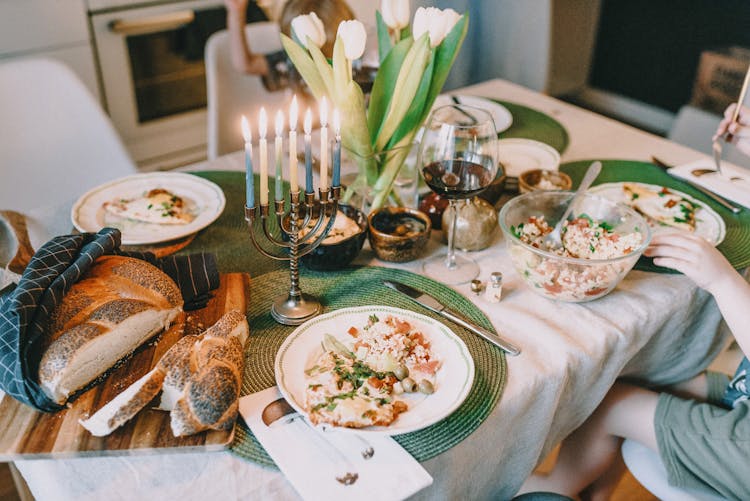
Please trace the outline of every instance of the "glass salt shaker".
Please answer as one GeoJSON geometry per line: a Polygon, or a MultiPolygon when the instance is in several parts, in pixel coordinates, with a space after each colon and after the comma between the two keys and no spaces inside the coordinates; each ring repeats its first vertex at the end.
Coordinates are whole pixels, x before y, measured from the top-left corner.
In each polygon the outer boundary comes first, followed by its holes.
{"type": "Polygon", "coordinates": [[[484,296],[487,301],[492,303],[496,303],[501,300],[502,290],[502,284],[503,276],[501,272],[493,272],[490,277],[490,281],[485,290],[485,294],[484,296]]]}

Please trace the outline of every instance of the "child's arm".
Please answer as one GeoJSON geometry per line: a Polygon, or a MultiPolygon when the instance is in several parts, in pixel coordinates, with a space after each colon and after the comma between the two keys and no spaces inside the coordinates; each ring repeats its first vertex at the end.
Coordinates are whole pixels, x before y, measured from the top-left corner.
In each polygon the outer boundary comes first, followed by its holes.
{"type": "Polygon", "coordinates": [[[650,247],[645,251],[646,256],[654,257],[654,264],[674,269],[681,272],[690,278],[699,286],[705,289],[713,295],[727,324],[745,355],[750,354],[750,286],[739,273],[734,270],[731,265],[717,249],[703,238],[691,234],[681,233],[654,235],[650,247]]]}
{"type": "Polygon", "coordinates": [[[750,156],[750,109],[746,106],[742,106],[738,115],[737,121],[732,124],[732,118],[737,105],[733,103],[725,110],[724,117],[720,123],[717,131],[713,139],[715,140],[720,136],[727,132],[731,133],[733,137],[732,141],[741,151],[750,156]]]}
{"type": "Polygon", "coordinates": [[[255,54],[251,51],[245,34],[246,16],[248,0],[224,0],[225,5],[227,12],[227,28],[229,35],[230,54],[232,63],[235,69],[242,73],[257,75],[264,75],[268,74],[268,64],[264,56],[259,54],[255,54]]]}

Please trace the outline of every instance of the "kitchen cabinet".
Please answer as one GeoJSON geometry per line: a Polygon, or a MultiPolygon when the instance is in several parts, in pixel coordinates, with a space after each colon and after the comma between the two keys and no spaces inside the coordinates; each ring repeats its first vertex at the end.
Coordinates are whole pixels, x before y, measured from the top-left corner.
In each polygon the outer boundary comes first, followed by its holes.
{"type": "Polygon", "coordinates": [[[25,57],[47,57],[58,60],[68,65],[78,76],[98,99],[100,95],[94,58],[89,34],[85,0],[2,0],[0,4],[0,62],[7,59],[25,57]]]}

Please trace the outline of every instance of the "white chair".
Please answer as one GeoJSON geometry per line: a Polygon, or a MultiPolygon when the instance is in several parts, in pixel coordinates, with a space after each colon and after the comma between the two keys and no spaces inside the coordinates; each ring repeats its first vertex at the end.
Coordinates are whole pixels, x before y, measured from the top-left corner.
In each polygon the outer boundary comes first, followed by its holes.
{"type": "MultiPolygon", "coordinates": [[[[276,109],[287,105],[289,98],[288,93],[284,91],[270,92],[266,90],[259,76],[241,74],[232,66],[229,47],[229,35],[226,29],[212,35],[206,44],[205,57],[207,85],[208,143],[207,157],[210,161],[221,155],[242,149],[244,143],[240,125],[241,115],[246,115],[251,120],[254,138],[257,139],[257,116],[261,106],[266,107],[272,120],[276,109]]],[[[253,52],[266,54],[282,50],[278,24],[271,22],[250,23],[246,27],[246,35],[253,52]]],[[[273,130],[273,123],[271,122],[268,129],[270,134],[273,130]]]]}
{"type": "Polygon", "coordinates": [[[649,491],[655,496],[664,501],[726,501],[719,494],[713,495],[694,490],[682,489],[669,485],[667,481],[667,472],[657,452],[638,442],[628,439],[623,442],[621,449],[622,455],[626,465],[635,478],[649,491]]]}
{"type": "Polygon", "coordinates": [[[60,62],[47,59],[29,58],[0,64],[0,209],[11,209],[22,212],[72,201],[89,189],[106,181],[136,172],[136,168],[114,128],[94,97],[69,68],[60,62]]]}

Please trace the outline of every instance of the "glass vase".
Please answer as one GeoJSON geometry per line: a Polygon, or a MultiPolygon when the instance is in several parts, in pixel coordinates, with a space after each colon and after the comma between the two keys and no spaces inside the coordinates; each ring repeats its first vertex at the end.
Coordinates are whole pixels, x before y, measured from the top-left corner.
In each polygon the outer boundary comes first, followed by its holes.
{"type": "Polygon", "coordinates": [[[342,148],[341,167],[341,183],[344,189],[342,202],[357,208],[366,214],[376,208],[387,206],[399,206],[413,208],[418,207],[418,190],[420,177],[418,172],[416,159],[417,143],[377,152],[369,155],[360,155],[346,148],[342,148]],[[388,175],[395,172],[393,176],[388,175]]]}

